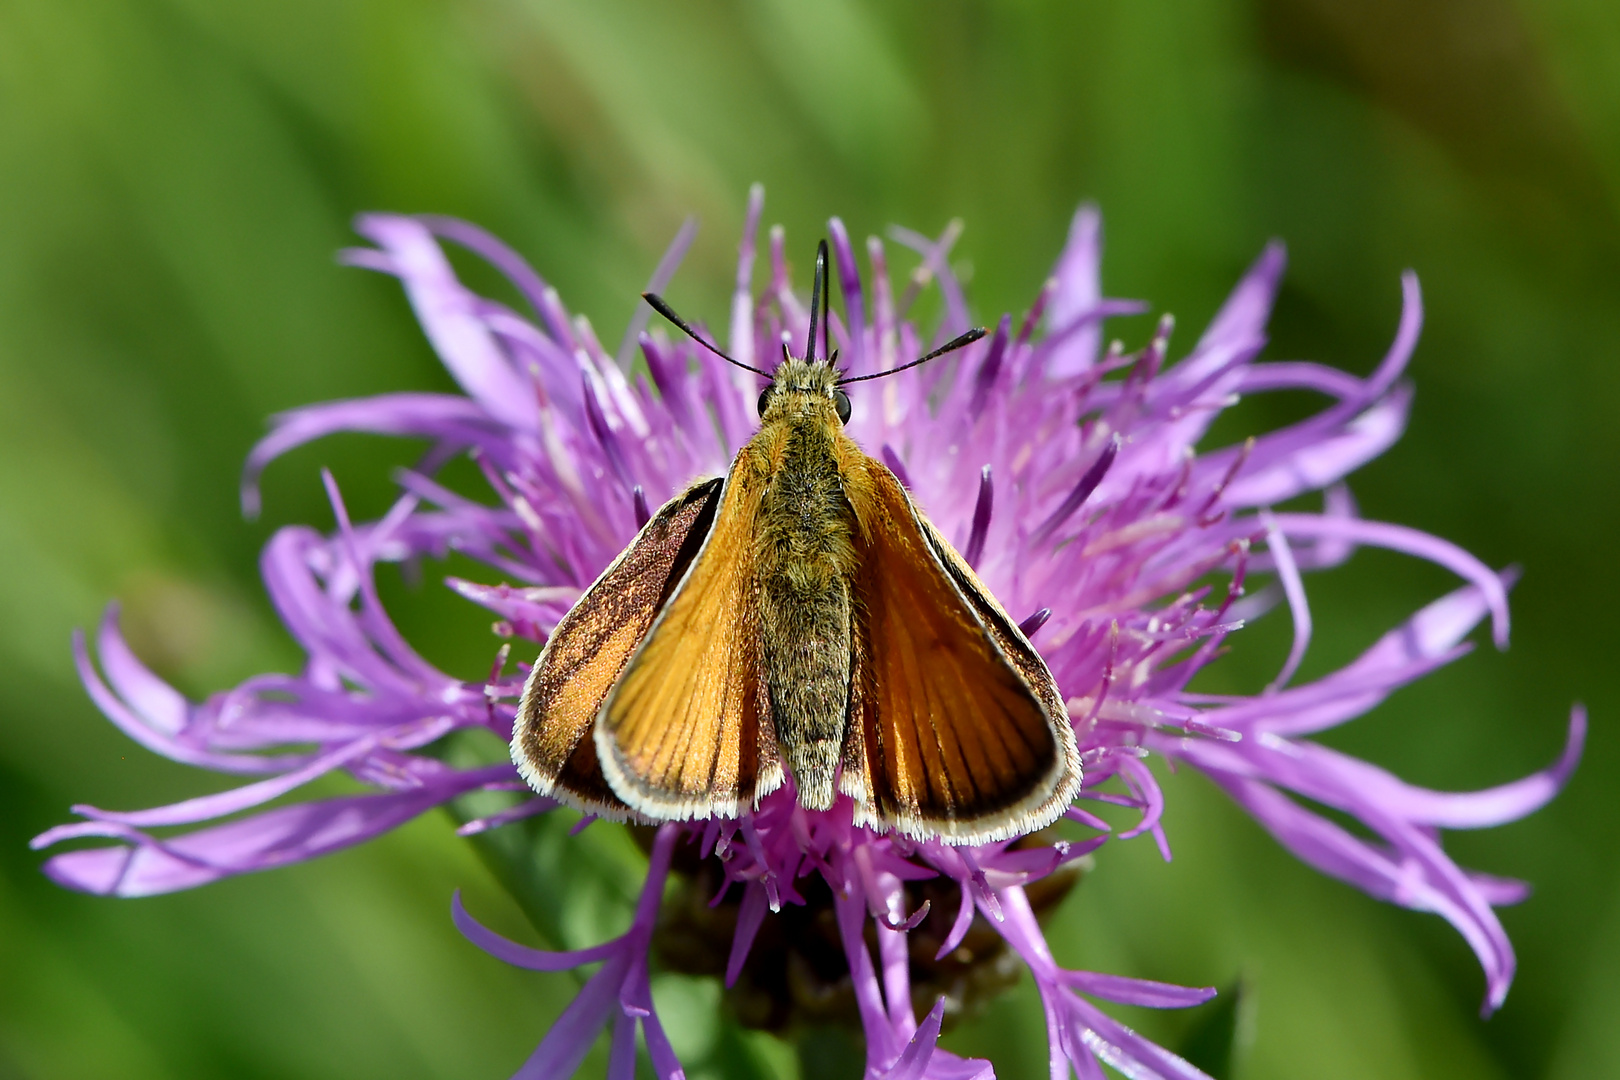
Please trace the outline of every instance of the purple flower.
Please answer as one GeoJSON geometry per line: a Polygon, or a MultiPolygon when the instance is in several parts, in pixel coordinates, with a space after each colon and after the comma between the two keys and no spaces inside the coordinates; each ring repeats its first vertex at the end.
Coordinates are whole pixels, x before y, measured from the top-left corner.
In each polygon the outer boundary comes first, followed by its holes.
{"type": "MultiPolygon", "coordinates": [[[[1358,517],[1343,478],[1390,446],[1403,430],[1411,391],[1400,379],[1422,323],[1417,279],[1404,278],[1404,312],[1390,353],[1366,380],[1308,362],[1257,362],[1284,258],[1268,247],[1188,354],[1169,365],[1169,319],[1138,352],[1101,348],[1103,321],[1143,307],[1100,294],[1100,218],[1082,207],[1053,275],[1024,316],[949,358],[873,383],[857,400],[849,434],[888,464],[1036,643],[1065,695],[1086,765],[1083,799],[1136,810],[1124,828],[1075,805],[1067,814],[1088,836],[952,847],[854,827],[847,799],[825,812],[806,812],[784,788],[739,820],[662,825],[652,839],[649,874],[628,932],[579,952],[545,953],[503,941],[455,906],[456,922],[476,944],[512,963],[545,971],[602,963],[519,1076],[568,1076],[601,1030],[611,1025],[610,1077],[632,1076],[638,1023],[659,1077],[682,1075],[653,1007],[647,974],[665,883],[678,856],[718,867],[716,902],[736,906],[724,974],[737,982],[769,913],[805,903],[830,905],[873,1077],[988,1077],[989,1065],[936,1050],[946,998],[917,1020],[907,934],[941,915],[916,898],[918,881],[940,883],[955,903],[938,955],[950,955],[975,926],[990,927],[1033,973],[1046,1012],[1054,1075],[1100,1076],[1099,1061],[1135,1078],[1203,1075],[1100,1012],[1087,998],[1159,1007],[1197,1005],[1213,993],[1057,967],[1024,890],[1110,840],[1149,834],[1169,858],[1153,755],[1202,769],[1302,860],[1377,897],[1444,916],[1464,935],[1486,971],[1486,1012],[1501,1004],[1513,976],[1514,955],[1492,907],[1523,898],[1524,885],[1462,870],[1443,852],[1438,829],[1488,826],[1526,815],[1556,794],[1579,758],[1585,715],[1573,711],[1567,749],[1554,765],[1514,783],[1466,795],[1429,791],[1310,740],[1468,650],[1467,634],[1488,615],[1499,647],[1507,640],[1506,578],[1440,538],[1358,517]],[[1441,564],[1464,580],[1340,671],[1290,686],[1312,636],[1302,572],[1338,565],[1360,546],[1387,547],[1441,564]],[[1186,688],[1237,628],[1274,605],[1289,609],[1295,640],[1281,672],[1259,695],[1215,698],[1186,688]],[[1194,452],[1214,419],[1242,393],[1311,389],[1329,400],[1316,416],[1233,446],[1194,452]],[[1376,840],[1355,835],[1292,796],[1353,816],[1376,840]],[[1321,491],[1318,513],[1268,509],[1321,491]],[[1250,574],[1271,583],[1246,595],[1250,574]]],[[[326,477],[339,530],[282,529],[265,550],[264,575],[282,617],[310,658],[299,676],[263,675],[197,706],[135,660],[110,613],[98,636],[100,674],[79,640],[79,668],[96,703],[131,736],[173,759],[264,778],[225,793],[131,814],[75,806],[84,821],[45,832],[35,846],[91,835],[120,843],[54,855],[45,871],[68,887],[126,896],[161,892],[317,855],[365,839],[467,791],[525,790],[508,764],[458,769],[422,750],[454,729],[483,727],[507,739],[524,671],[507,674],[504,646],[487,681],[464,683],[427,665],[396,632],[371,585],[376,564],[461,552],[489,566],[493,582],[450,579],[451,588],[494,613],[502,636],[539,642],[662,501],[699,476],[720,474],[754,429],[755,377],[713,362],[692,342],[646,331],[642,312],[614,357],[522,259],[476,227],[448,219],[369,216],[358,227],[372,244],[347,260],[400,278],[429,338],[466,395],[398,394],[314,406],[282,416],[248,460],[243,504],[255,509],[257,473],[280,452],[336,430],[426,437],[433,445],[382,520],[350,524],[333,479],[326,477]],[[464,288],[440,248],[441,239],[466,247],[503,271],[533,311],[532,319],[464,288]],[[286,805],[163,838],[148,829],[198,825],[259,807],[334,769],[381,789],[371,794],[286,805]],[[463,452],[477,460],[494,498],[472,501],[435,480],[438,467],[463,452]],[[648,376],[625,374],[638,345],[648,376]]],[[[937,241],[900,229],[891,237],[921,261],[897,296],[881,241],[867,241],[865,279],[842,223],[830,224],[846,314],[831,330],[851,375],[889,370],[970,328],[966,305],[948,262],[954,229],[937,241]],[[919,290],[938,285],[945,316],[925,335],[906,315],[919,290]]],[[[772,230],[764,289],[753,291],[761,191],[751,197],[725,346],[743,364],[772,360],[782,340],[804,341],[809,313],[790,283],[781,231],[772,230]]],[[[487,830],[555,805],[533,797],[462,829],[487,830]]],[[[684,229],[649,285],[661,291],[691,238],[684,229]]]]}

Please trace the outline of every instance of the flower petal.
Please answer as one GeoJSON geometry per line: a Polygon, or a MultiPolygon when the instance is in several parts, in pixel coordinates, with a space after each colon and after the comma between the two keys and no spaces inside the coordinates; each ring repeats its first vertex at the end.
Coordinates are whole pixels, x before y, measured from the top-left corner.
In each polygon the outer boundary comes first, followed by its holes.
{"type": "Polygon", "coordinates": [[[1065,972],[1063,982],[1079,991],[1119,1003],[1155,1008],[1181,1008],[1199,1005],[1215,997],[1217,992],[1213,987],[1194,988],[1146,980],[1083,971],[1065,972]]]}
{"type": "Polygon", "coordinates": [[[469,914],[462,903],[460,889],[452,897],[452,918],[455,925],[467,939],[483,951],[511,965],[537,971],[564,971],[625,953],[625,946],[620,938],[586,949],[566,951],[540,950],[520,945],[486,928],[469,914]]]}
{"type": "Polygon", "coordinates": [[[297,409],[275,416],[271,432],[252,447],[241,478],[241,499],[244,513],[253,518],[260,511],[259,477],[272,460],[297,447],[336,432],[355,432],[425,438],[455,446],[476,446],[504,461],[511,458],[509,437],[503,434],[503,426],[479,404],[462,397],[425,393],[398,393],[332,402],[297,409]]]}
{"type": "MultiPolygon", "coordinates": [[[[1078,209],[1072,220],[1067,240],[1053,271],[1057,286],[1049,305],[1049,322],[1053,328],[1063,328],[1076,323],[1102,299],[1100,267],[1103,243],[1101,214],[1094,204],[1086,203],[1078,209]]],[[[1062,348],[1052,351],[1047,362],[1047,374],[1058,379],[1070,378],[1089,369],[1096,361],[1102,332],[1100,321],[1088,321],[1064,341],[1062,348]]]]}
{"type": "Polygon", "coordinates": [[[388,256],[430,341],[456,382],[491,416],[518,429],[533,427],[533,391],[505,357],[478,313],[477,298],[462,286],[429,229],[417,220],[396,215],[375,214],[361,216],[355,229],[378,245],[388,256]]]}
{"type": "Polygon", "coordinates": [[[193,887],[233,875],[300,862],[373,838],[468,790],[509,777],[514,771],[509,766],[499,766],[453,775],[440,784],[404,792],[344,797],[279,807],[254,816],[161,840],[115,822],[89,822],[52,829],[32,841],[35,848],[78,836],[112,836],[132,845],[78,850],[55,856],[44,864],[44,872],[57,883],[80,891],[125,897],[154,895],[193,887]]]}
{"type": "Polygon", "coordinates": [[[1276,514],[1275,520],[1278,528],[1289,537],[1307,537],[1342,540],[1404,552],[1435,563],[1453,571],[1480,589],[1492,614],[1494,639],[1499,648],[1505,648],[1508,640],[1509,620],[1505,588],[1500,577],[1476,558],[1456,545],[1409,527],[1361,519],[1337,518],[1295,513],[1276,514]]]}
{"type": "Polygon", "coordinates": [[[882,1080],[922,1080],[934,1052],[940,1032],[945,1002],[944,998],[940,997],[910,1040],[891,1068],[879,1074],[882,1080]]]}
{"type": "Polygon", "coordinates": [[[308,760],[305,755],[272,757],[214,752],[175,738],[152,726],[134,712],[102,682],[91,660],[82,632],[74,631],[73,642],[75,662],[81,681],[92,700],[106,717],[133,739],[149,749],[173,760],[229,773],[261,773],[294,766],[308,760]]]}
{"type": "Polygon", "coordinates": [[[1477,887],[1443,855],[1432,840],[1413,829],[1388,821],[1377,822],[1393,845],[1382,851],[1333,823],[1301,807],[1266,784],[1210,770],[1209,775],[1298,858],[1325,873],[1346,880],[1371,895],[1403,906],[1438,913],[1455,927],[1474,950],[1486,975],[1487,989],[1483,1010],[1488,1013],[1501,1005],[1512,979],[1515,963],[1512,947],[1490,906],[1477,887]]]}

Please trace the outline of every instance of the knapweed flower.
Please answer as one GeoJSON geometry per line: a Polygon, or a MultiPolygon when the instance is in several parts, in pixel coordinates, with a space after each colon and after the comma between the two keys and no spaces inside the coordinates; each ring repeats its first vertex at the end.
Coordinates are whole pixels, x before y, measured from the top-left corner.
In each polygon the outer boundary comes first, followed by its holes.
{"type": "MultiPolygon", "coordinates": [[[[1033,975],[1045,1008],[1054,1076],[1100,1077],[1100,1061],[1131,1077],[1191,1077],[1199,1071],[1110,1018],[1090,998],[1167,1008],[1199,1004],[1213,992],[1060,968],[1034,914],[1072,882],[1077,861],[1106,842],[1146,834],[1169,856],[1153,758],[1200,768],[1302,860],[1379,898],[1446,917],[1465,937],[1485,970],[1487,1012],[1501,1003],[1514,973],[1513,951],[1492,908],[1522,898],[1522,884],[1461,870],[1443,851],[1439,829],[1485,827],[1524,816],[1555,795],[1579,757],[1585,717],[1575,710],[1566,751],[1550,768],[1499,788],[1460,795],[1426,790],[1307,738],[1370,710],[1395,689],[1463,654],[1468,633],[1486,617],[1506,644],[1506,579],[1460,549],[1431,535],[1359,518],[1343,479],[1400,436],[1411,392],[1400,380],[1422,322],[1417,280],[1406,277],[1401,323],[1385,360],[1365,379],[1311,363],[1258,361],[1284,255],[1268,247],[1188,354],[1171,364],[1168,318],[1140,350],[1102,349],[1104,320],[1143,309],[1100,293],[1100,219],[1083,207],[1053,274],[1027,312],[955,355],[872,384],[857,398],[848,433],[889,465],[1039,648],[1064,694],[1086,766],[1082,799],[1136,810],[1123,828],[1076,804],[1064,830],[975,847],[916,841],[853,825],[849,800],[809,813],[784,788],[738,819],[666,824],[643,832],[650,864],[638,908],[623,936],[576,952],[541,952],[502,940],[454,906],[466,936],[507,962],[547,971],[600,963],[519,1076],[566,1077],[606,1027],[612,1077],[633,1075],[638,1027],[659,1077],[683,1075],[650,996],[649,958],[717,973],[776,1002],[741,1019],[774,1028],[841,998],[865,1030],[869,1077],[988,1077],[991,1067],[934,1048],[943,1021],[973,993],[974,963],[948,966],[971,934],[980,953],[1016,957],[1033,975]],[[1308,684],[1290,685],[1312,635],[1302,573],[1337,565],[1361,545],[1390,548],[1444,565],[1465,583],[1392,630],[1347,667],[1308,684]],[[1187,688],[1245,622],[1274,605],[1291,613],[1295,640],[1281,672],[1257,695],[1214,697],[1187,688]],[[1199,448],[1212,422],[1243,393],[1313,390],[1329,403],[1311,418],[1227,447],[1199,448]],[[721,916],[708,923],[678,902],[659,914],[671,873],[721,916]],[[1320,491],[1319,511],[1270,510],[1320,491]],[[1367,835],[1348,830],[1309,804],[1350,816],[1367,835]],[[770,929],[800,913],[793,942],[770,929]]],[[[201,704],[188,702],[135,659],[110,612],[98,635],[99,672],[79,640],[79,666],[94,701],[133,738],[174,759],[258,779],[225,793],[135,813],[75,807],[84,821],[47,831],[36,845],[89,836],[118,841],[52,856],[45,871],[67,887],[118,895],[153,894],[302,859],[366,839],[467,791],[525,790],[509,764],[454,768],[429,748],[456,728],[483,728],[507,739],[524,671],[508,672],[503,646],[487,679],[467,682],[434,669],[395,630],[372,584],[377,564],[462,553],[488,567],[487,581],[449,580],[460,595],[494,612],[499,635],[537,644],[659,505],[697,477],[719,475],[754,429],[758,381],[635,319],[615,357],[522,259],[476,227],[446,219],[366,216],[350,263],[397,276],[462,395],[395,394],[304,408],[281,417],[249,459],[243,498],[253,508],[258,471],[286,449],[337,430],[423,437],[432,448],[402,479],[399,500],[379,521],[351,522],[330,476],[337,531],[284,528],[268,544],[262,566],[273,601],[309,660],[299,675],[263,675],[201,704]],[[510,279],[533,316],[474,294],[459,282],[439,244],[446,239],[485,258],[510,279]],[[377,789],[374,793],[259,808],[337,769],[377,789]],[[473,500],[435,479],[443,464],[466,453],[479,464],[491,495],[473,500]]],[[[891,236],[919,260],[897,295],[882,241],[867,241],[865,277],[842,223],[830,222],[844,311],[831,328],[843,364],[854,376],[892,369],[970,328],[967,306],[948,260],[957,229],[936,240],[898,229],[891,236]],[[944,316],[926,331],[907,318],[920,290],[938,287],[944,316]]],[[[806,297],[791,284],[781,231],[771,232],[768,269],[755,275],[762,193],[751,198],[724,347],[742,363],[765,364],[807,332],[806,297]]],[[[554,806],[533,797],[463,829],[486,830],[554,806]]],[[[662,290],[691,236],[684,230],[650,283],[662,290]]]]}

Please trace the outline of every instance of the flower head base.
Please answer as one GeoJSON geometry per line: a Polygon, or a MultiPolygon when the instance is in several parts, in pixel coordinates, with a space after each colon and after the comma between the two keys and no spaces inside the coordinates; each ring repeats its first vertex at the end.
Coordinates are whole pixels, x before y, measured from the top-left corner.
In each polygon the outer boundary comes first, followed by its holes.
{"type": "MultiPolygon", "coordinates": [[[[690,975],[725,976],[729,1010],[744,1027],[785,1033],[806,1025],[859,1024],[858,1002],[836,916],[835,894],[822,874],[802,875],[794,885],[799,902],[785,903],[767,919],[756,891],[728,887],[728,860],[702,857],[699,843],[677,848],[671,874],[678,887],[666,896],[653,939],[654,954],[665,969],[690,975]],[[749,923],[759,922],[746,958],[734,955],[737,933],[746,906],[749,923]]],[[[1021,964],[991,922],[971,903],[965,912],[958,883],[944,875],[902,878],[895,909],[911,913],[906,934],[910,988],[914,1009],[924,1014],[944,998],[944,1023],[977,1016],[994,997],[1016,982],[1021,964]]],[[[1092,862],[1082,856],[1028,882],[1024,890],[1035,913],[1042,918],[1067,896],[1092,862]]],[[[1051,846],[1055,838],[1050,832],[1025,838],[1015,848],[1051,846]]],[[[870,921],[865,932],[867,945],[876,945],[878,921],[870,921]]]]}
{"type": "MultiPolygon", "coordinates": [[[[1460,795],[1424,790],[1307,738],[1370,710],[1397,688],[1462,655],[1470,630],[1489,616],[1498,645],[1507,641],[1506,580],[1456,546],[1409,529],[1360,519],[1342,480],[1400,436],[1411,392],[1400,380],[1422,322],[1417,280],[1406,276],[1401,323],[1385,360],[1365,380],[1310,363],[1257,363],[1284,256],[1268,247],[1188,354],[1169,363],[1170,320],[1137,352],[1101,349],[1103,320],[1143,308],[1101,296],[1099,217],[1083,207],[1053,275],[1023,318],[1002,317],[989,337],[947,358],[861,387],[847,432],[892,469],[1040,650],[1064,695],[1086,767],[1080,803],[1068,810],[1070,837],[954,846],[855,827],[847,798],[822,813],[803,810],[789,784],[738,819],[659,826],[640,903],[624,936],[582,952],[542,953],[501,941],[456,907],[457,923],[481,946],[511,962],[544,970],[603,963],[519,1075],[568,1076],[602,1028],[611,1027],[610,1076],[632,1075],[638,1024],[658,1075],[682,1075],[652,1006],[647,961],[672,864],[736,909],[723,973],[737,983],[770,913],[806,903],[829,914],[844,961],[826,976],[846,989],[867,1036],[868,1076],[987,1076],[990,1067],[934,1048],[945,1013],[970,995],[944,990],[931,1008],[914,1008],[914,988],[930,977],[907,936],[934,927],[940,959],[989,926],[1033,974],[1046,1009],[1054,1075],[1100,1076],[1099,1061],[1134,1077],[1200,1076],[1190,1065],[1108,1018],[1087,997],[1168,1008],[1199,1003],[1212,992],[1058,968],[1045,945],[1027,892],[1107,841],[1147,834],[1170,857],[1152,756],[1200,768],[1301,859],[1382,899],[1442,915],[1464,935],[1486,971],[1486,1011],[1500,1004],[1513,977],[1513,952],[1492,907],[1523,898],[1523,885],[1460,870],[1441,849],[1438,829],[1486,827],[1528,814],[1554,796],[1578,760],[1585,717],[1575,710],[1566,751],[1551,768],[1498,788],[1460,795]],[[1433,560],[1465,580],[1335,674],[1291,686],[1313,626],[1301,574],[1337,565],[1365,544],[1433,560]],[[1236,629],[1274,604],[1288,607],[1295,641],[1275,681],[1255,696],[1213,697],[1187,689],[1236,629]],[[1313,390],[1329,401],[1315,416],[1240,444],[1196,452],[1212,421],[1242,393],[1313,390]],[[1295,794],[1353,817],[1376,839],[1363,839],[1291,797],[1295,794]],[[1121,828],[1082,808],[1087,801],[1128,806],[1136,817],[1121,828]],[[1310,492],[1324,493],[1318,512],[1268,510],[1310,492]],[[1272,583],[1246,595],[1251,575],[1272,583]]],[[[283,416],[250,458],[243,500],[253,508],[257,471],[287,448],[342,429],[424,437],[434,445],[382,520],[352,524],[329,477],[338,530],[283,529],[265,550],[264,573],[274,601],[310,661],[298,676],[264,675],[200,705],[187,702],[134,659],[109,616],[98,638],[102,677],[79,642],[80,669],[98,706],[134,738],[176,760],[263,778],[224,794],[129,814],[76,806],[85,821],[46,832],[36,845],[92,835],[120,843],[54,855],[46,872],[70,887],[125,896],[161,892],[312,856],[363,840],[469,790],[524,790],[510,764],[457,768],[420,751],[453,729],[482,727],[507,740],[522,679],[502,652],[487,680],[464,683],[429,666],[394,630],[371,583],[375,565],[459,551],[489,566],[495,582],[449,581],[460,594],[494,613],[501,636],[539,643],[658,506],[696,477],[720,475],[753,430],[757,377],[716,363],[692,342],[630,328],[648,374],[628,378],[629,348],[616,359],[523,260],[477,228],[447,219],[372,216],[359,229],[376,246],[349,253],[349,262],[397,276],[463,395],[397,394],[310,407],[283,416]],[[438,240],[466,246],[503,270],[534,311],[534,320],[472,293],[455,278],[438,240]],[[257,808],[332,770],[345,770],[380,792],[285,806],[163,838],[149,829],[196,825],[257,808]],[[494,496],[487,503],[453,492],[434,473],[459,453],[473,454],[494,496]]],[[[969,329],[966,305],[948,262],[955,229],[937,241],[900,229],[892,237],[921,260],[903,293],[892,288],[885,244],[867,241],[865,278],[842,224],[830,225],[845,313],[829,329],[852,376],[892,370],[969,329]],[[942,322],[925,333],[905,317],[918,290],[936,284],[945,302],[942,322]]],[[[755,189],[743,238],[725,348],[743,364],[769,363],[784,340],[804,341],[810,313],[790,283],[781,231],[772,231],[764,288],[753,291],[761,194],[755,189]]],[[[534,797],[463,828],[475,833],[554,806],[534,797]]],[[[649,287],[661,291],[691,236],[684,231],[649,287]]]]}

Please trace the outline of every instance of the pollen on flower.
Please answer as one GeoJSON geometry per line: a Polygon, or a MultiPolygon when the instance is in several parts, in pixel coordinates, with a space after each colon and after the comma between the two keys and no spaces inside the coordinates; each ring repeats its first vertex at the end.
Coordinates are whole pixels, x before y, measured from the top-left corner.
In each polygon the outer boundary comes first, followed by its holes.
{"type": "MultiPolygon", "coordinates": [[[[828,224],[844,312],[828,329],[849,376],[896,373],[867,387],[845,430],[891,468],[1039,650],[1065,700],[1085,770],[1081,795],[1054,830],[998,843],[955,846],[854,826],[850,799],[807,812],[788,783],[738,819],[667,823],[639,832],[650,866],[629,928],[619,937],[571,952],[524,949],[485,930],[455,901],[454,920],[474,943],[511,963],[542,971],[596,966],[520,1075],[568,1076],[605,1030],[614,1080],[634,1075],[639,1041],[660,1080],[684,1075],[651,999],[653,967],[723,978],[737,1020],[769,1031],[840,1017],[865,1032],[867,1077],[989,1077],[991,1066],[937,1049],[941,1027],[971,1013],[1017,970],[1031,974],[1045,1010],[1053,1074],[1194,1077],[1196,1068],[1112,1019],[1093,999],[1159,1008],[1198,1005],[1214,992],[1058,967],[1037,918],[1062,900],[1100,846],[1145,835],[1170,857],[1154,760],[1199,769],[1304,862],[1378,898],[1443,917],[1461,932],[1484,968],[1486,1011],[1501,1005],[1514,975],[1515,955],[1493,908],[1523,898],[1524,885],[1460,869],[1443,849],[1439,829],[1495,826],[1533,812],[1556,794],[1579,760],[1586,717],[1575,709],[1560,760],[1524,779],[1477,793],[1434,792],[1311,740],[1464,653],[1481,622],[1506,644],[1508,579],[1441,538],[1359,517],[1345,479],[1400,437],[1411,393],[1402,378],[1423,318],[1416,277],[1403,278],[1403,311],[1389,352],[1365,379],[1309,362],[1263,362],[1264,329],[1285,263],[1280,245],[1267,246],[1202,335],[1174,359],[1168,318],[1139,349],[1102,345],[1106,320],[1145,309],[1100,292],[1101,218],[1082,207],[1054,270],[1025,313],[942,361],[897,371],[973,325],[950,259],[961,223],[932,239],[902,228],[865,243],[865,276],[841,221],[828,224]],[[1436,562],[1462,579],[1341,669],[1296,683],[1314,627],[1303,581],[1369,545],[1436,562]],[[1245,624],[1275,607],[1295,630],[1286,664],[1262,694],[1214,697],[1188,688],[1245,624]],[[1233,445],[1206,445],[1211,424],[1240,394],[1309,390],[1325,402],[1313,416],[1233,445]],[[909,315],[925,289],[938,289],[944,315],[921,327],[909,315]],[[1317,494],[1320,510],[1271,511],[1317,494]],[[1356,833],[1313,806],[1354,819],[1356,833]]],[[[247,461],[242,503],[254,511],[261,469],[291,448],[339,430],[410,436],[430,443],[381,519],[351,522],[335,480],[326,478],[337,529],[281,528],[263,552],[265,587],[308,661],[296,675],[264,674],[198,703],[156,678],[124,641],[112,608],[91,646],[80,635],[74,653],[88,693],[112,722],[157,754],[244,779],[231,791],[142,811],[74,807],[81,820],[46,831],[35,847],[86,837],[100,844],[53,854],[44,871],[71,889],[125,896],[164,892],[307,859],[368,839],[469,792],[527,792],[511,763],[456,764],[434,744],[459,729],[509,738],[524,671],[505,656],[469,682],[435,669],[397,631],[372,584],[377,565],[464,555],[485,567],[484,580],[449,579],[451,589],[491,613],[496,638],[534,650],[661,505],[697,478],[719,476],[757,426],[757,377],[716,362],[695,344],[634,323],[615,357],[523,258],[475,226],[443,218],[366,215],[347,263],[397,277],[461,394],[401,393],[312,406],[281,415],[247,461]],[[475,294],[458,280],[440,244],[468,248],[510,279],[527,312],[475,294]],[[337,770],[368,785],[365,794],[279,802],[337,770]],[[470,456],[489,488],[478,499],[453,490],[438,474],[456,456],[470,456]]],[[[772,228],[766,265],[755,273],[763,193],[751,193],[724,344],[734,359],[763,364],[808,333],[810,308],[790,277],[784,232],[772,228]]],[[[557,806],[534,796],[462,825],[464,835],[487,833],[557,806]]],[[[663,290],[691,236],[685,228],[649,285],[663,290]]]]}

